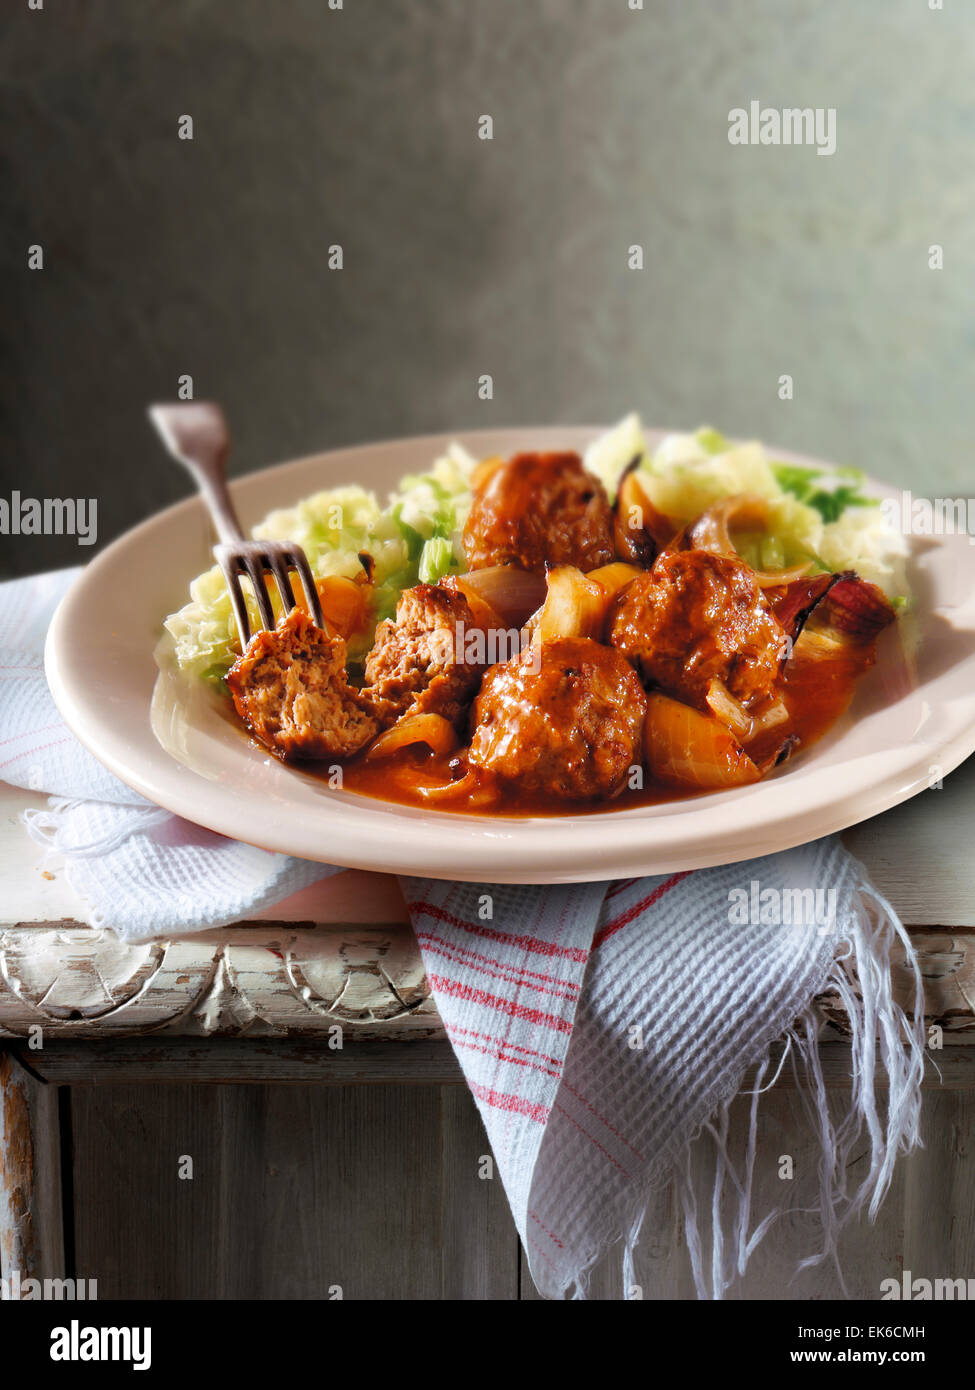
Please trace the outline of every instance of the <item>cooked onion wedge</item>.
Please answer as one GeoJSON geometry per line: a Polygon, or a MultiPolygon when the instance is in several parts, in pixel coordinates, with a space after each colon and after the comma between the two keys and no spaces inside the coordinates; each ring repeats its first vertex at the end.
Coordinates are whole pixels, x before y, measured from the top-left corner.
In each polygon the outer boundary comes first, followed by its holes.
{"type": "Polygon", "coordinates": [[[789,711],[783,699],[776,697],[760,712],[751,716],[751,726],[750,735],[752,739],[784,724],[789,718],[789,711]]]}
{"type": "Polygon", "coordinates": [[[644,746],[647,765],[655,778],[704,790],[747,785],[759,781],[763,774],[731,732],[720,720],[662,694],[653,693],[648,696],[648,708],[644,728],[644,746]]]}
{"type": "Polygon", "coordinates": [[[852,570],[834,574],[827,574],[785,584],[780,593],[771,598],[773,611],[777,619],[793,639],[797,638],[809,620],[819,629],[833,631],[848,642],[871,643],[885,628],[896,620],[896,612],[882,591],[875,584],[864,580],[852,570]]]}
{"type": "Polygon", "coordinates": [[[751,729],[742,739],[743,747],[763,774],[792,751],[798,741],[790,732],[788,727],[790,716],[788,708],[782,698],[776,698],[759,714],[753,716],[751,729]]]}
{"type": "Polygon", "coordinates": [[[652,561],[656,552],[670,542],[678,528],[675,524],[656,509],[644,487],[637,471],[640,461],[639,456],[632,460],[620,478],[614,512],[614,537],[618,555],[622,560],[646,566],[652,561]]]}
{"type": "Polygon", "coordinates": [[[714,715],[740,740],[745,740],[752,731],[753,720],[750,714],[736,697],[732,695],[720,678],[714,677],[710,682],[705,696],[706,702],[714,715]]]}
{"type": "Polygon", "coordinates": [[[637,565],[621,562],[617,562],[589,571],[586,576],[588,580],[598,583],[605,592],[608,599],[612,599],[616,594],[636,577],[643,573],[643,569],[637,565]]]}
{"type": "Polygon", "coordinates": [[[842,686],[851,699],[857,678],[873,665],[876,657],[874,640],[866,640],[833,626],[821,625],[817,622],[807,624],[794,644],[791,660],[791,666],[802,667],[814,662],[822,679],[831,681],[835,692],[842,686]]]}
{"type": "Polygon", "coordinates": [[[798,636],[811,614],[829,591],[838,581],[841,576],[825,573],[790,581],[783,581],[781,592],[768,595],[774,615],[789,637],[794,640],[798,636]]]}
{"type": "Polygon", "coordinates": [[[452,752],[457,746],[458,741],[456,732],[452,724],[442,716],[432,713],[407,715],[375,739],[366,753],[366,759],[370,761],[389,756],[410,745],[426,744],[434,754],[446,754],[452,752]]]}
{"type": "Polygon", "coordinates": [[[544,576],[511,565],[500,565],[470,571],[444,582],[462,591],[475,609],[475,617],[480,624],[474,601],[482,605],[487,604],[504,627],[521,627],[538,608],[545,596],[546,588],[544,576]]]}
{"type": "Polygon", "coordinates": [[[550,569],[546,574],[547,592],[544,605],[534,614],[528,626],[533,641],[537,643],[560,637],[587,637],[602,640],[610,605],[618,593],[645,571],[638,566],[621,562],[615,562],[584,573],[571,566],[561,566],[550,569]]]}
{"type": "Polygon", "coordinates": [[[841,574],[828,592],[826,606],[829,625],[855,640],[869,642],[876,638],[880,632],[896,620],[896,612],[880,588],[850,570],[841,574]]]}
{"type": "Polygon", "coordinates": [[[631,527],[628,523],[626,513],[617,508],[614,512],[613,521],[613,539],[616,555],[624,562],[637,565],[644,569],[649,567],[655,557],[656,549],[642,526],[631,527]]]}
{"type": "Polygon", "coordinates": [[[546,579],[548,588],[544,604],[533,627],[533,642],[541,643],[560,638],[596,638],[600,635],[609,601],[609,595],[602,585],[572,566],[560,566],[547,570],[546,579]]]}
{"type": "Polygon", "coordinates": [[[479,769],[470,769],[464,776],[446,784],[435,786],[418,785],[416,790],[423,799],[438,804],[462,804],[469,809],[489,809],[498,801],[500,794],[496,779],[479,769]]]}
{"type": "Polygon", "coordinates": [[[449,576],[441,581],[442,587],[458,592],[466,599],[472,615],[474,626],[487,633],[493,628],[500,628],[506,626],[496,608],[484,599],[476,587],[469,585],[466,581],[466,576],[449,576]]]}

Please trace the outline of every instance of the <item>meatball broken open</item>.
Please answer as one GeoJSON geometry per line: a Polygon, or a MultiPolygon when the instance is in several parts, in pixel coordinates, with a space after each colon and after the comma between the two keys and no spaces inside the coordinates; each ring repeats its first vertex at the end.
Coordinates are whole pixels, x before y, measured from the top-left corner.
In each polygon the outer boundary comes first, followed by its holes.
{"type": "Polygon", "coordinates": [[[475,493],[462,538],[470,570],[511,563],[526,570],[540,572],[548,565],[571,565],[585,572],[610,563],[615,555],[611,509],[602,483],[584,469],[579,456],[571,453],[523,453],[492,470],[475,493]]]}
{"type": "Polygon", "coordinates": [[[366,687],[364,693],[387,724],[406,714],[436,713],[455,723],[471,702],[483,667],[469,658],[466,636],[477,628],[471,608],[462,592],[429,584],[420,584],[403,592],[397,607],[395,622],[386,619],[377,626],[373,647],[365,664],[366,687]]]}
{"type": "Polygon", "coordinates": [[[469,753],[469,763],[523,789],[575,800],[610,798],[622,791],[632,766],[642,764],[642,734],[647,701],[639,678],[621,654],[588,638],[561,638],[522,651],[515,659],[487,671],[474,706],[474,730],[469,753]]]}
{"type": "Polygon", "coordinates": [[[348,683],[346,673],[346,644],[340,636],[330,636],[317,627],[302,609],[295,607],[273,630],[257,632],[226,677],[238,713],[252,734],[274,753],[285,759],[345,758],[358,752],[379,734],[382,726],[368,700],[348,683]]]}

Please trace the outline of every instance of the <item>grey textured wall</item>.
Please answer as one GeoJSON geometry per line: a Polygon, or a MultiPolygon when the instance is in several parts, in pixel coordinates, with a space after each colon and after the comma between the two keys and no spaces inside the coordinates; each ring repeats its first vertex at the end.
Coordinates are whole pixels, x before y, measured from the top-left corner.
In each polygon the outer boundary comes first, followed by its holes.
{"type": "MultiPolygon", "coordinates": [[[[147,400],[173,396],[179,374],[192,373],[197,394],[225,401],[236,429],[238,470],[344,442],[480,424],[607,421],[636,406],[652,424],[716,426],[868,467],[906,485],[957,490],[972,478],[968,424],[975,351],[972,323],[975,6],[951,0],[938,12],[924,0],[647,0],[641,12],[621,0],[346,0],[340,12],[321,0],[43,0],[5,0],[2,57],[4,310],[1,325],[2,486],[38,496],[98,495],[102,541],[188,489],[149,437],[142,411],[147,400]],[[728,111],[754,97],[771,106],[836,106],[838,151],[728,145],[728,111]],[[476,400],[479,373],[495,376],[495,400],[476,400]],[[627,269],[629,244],[646,246],[646,269],[627,269]],[[327,270],[327,245],[344,245],[345,269],[327,270]],[[45,247],[44,271],[25,268],[30,243],[45,247]],[[778,400],[779,374],[794,375],[795,400],[778,400]],[[480,114],[494,116],[495,140],[476,139],[480,114]],[[194,141],[177,139],[179,115],[194,116],[194,141]],[[945,269],[928,269],[929,244],[944,245],[945,269]]],[[[89,558],[69,538],[1,539],[3,570],[16,573],[89,558]]]]}

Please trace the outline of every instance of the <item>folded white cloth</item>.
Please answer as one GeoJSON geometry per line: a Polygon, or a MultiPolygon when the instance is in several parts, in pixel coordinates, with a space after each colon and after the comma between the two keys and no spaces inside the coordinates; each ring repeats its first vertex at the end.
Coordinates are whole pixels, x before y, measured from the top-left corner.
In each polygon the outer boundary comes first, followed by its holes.
{"type": "Polygon", "coordinates": [[[79,571],[72,569],[0,584],[0,779],[17,786],[53,794],[47,810],[26,813],[29,833],[65,858],[65,876],[84,904],[91,924],[111,926],[123,938],[134,941],[222,925],[261,910],[338,869],[269,852],[230,840],[156,807],[116,779],[81,746],[64,725],[46,684],[43,667],[44,640],[54,609],[79,571]]]}
{"type": "MultiPolygon", "coordinates": [[[[821,1149],[818,1197],[822,1233],[809,1261],[833,1256],[840,1226],[865,1207],[873,1216],[888,1187],[897,1154],[917,1144],[924,1037],[920,976],[911,946],[896,916],[835,838],[783,854],[689,874],[561,887],[471,885],[421,879],[401,879],[437,1006],[485,1124],[536,1284],[548,1296],[584,1295],[590,1270],[615,1242],[621,1244],[623,1296],[638,1297],[633,1252],[651,1194],[676,1172],[696,1284],[700,1295],[721,1297],[784,1207],[753,1216],[751,1194],[755,1166],[779,1161],[757,1152],[757,1109],[774,1041],[787,1039],[821,1149]],[[851,1018],[851,1105],[840,1123],[831,1118],[819,1064],[814,998],[827,987],[839,994],[851,1018]],[[744,1150],[736,1155],[729,1140],[729,1107],[752,1065],[759,1067],[744,1150]],[[899,937],[914,975],[914,1018],[908,1019],[891,993],[890,949],[899,937]],[[691,1179],[691,1151],[699,1142],[713,1145],[705,1204],[691,1179]],[[851,1192],[847,1172],[857,1145],[870,1155],[865,1177],[851,1192]]],[[[267,906],[334,870],[234,843],[152,806],[112,777],[74,741],[60,720],[43,678],[42,640],[55,605],[74,571],[2,585],[0,624],[0,778],[55,795],[47,810],[29,813],[29,830],[65,856],[69,880],[88,904],[91,918],[131,940],[218,925],[267,906]]]]}

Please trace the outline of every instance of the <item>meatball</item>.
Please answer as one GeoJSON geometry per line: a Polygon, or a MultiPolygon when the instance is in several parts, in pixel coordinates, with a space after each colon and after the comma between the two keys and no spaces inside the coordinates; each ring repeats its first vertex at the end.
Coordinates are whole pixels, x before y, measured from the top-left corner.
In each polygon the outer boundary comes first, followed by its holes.
{"type": "Polygon", "coordinates": [[[642,732],[647,703],[639,678],[621,654],[588,638],[562,638],[525,650],[509,662],[488,669],[474,705],[474,730],[468,757],[472,766],[493,772],[501,781],[516,784],[519,788],[577,800],[615,797],[622,789],[632,766],[642,763],[642,732]]]}
{"type": "Polygon", "coordinates": [[[346,681],[346,644],[340,636],[330,636],[317,627],[303,611],[296,607],[273,630],[257,632],[226,676],[237,712],[253,735],[278,756],[287,759],[343,758],[357,753],[380,732],[381,724],[368,702],[346,681]]]}
{"type": "Polygon", "coordinates": [[[610,504],[600,481],[585,471],[578,455],[573,453],[520,454],[496,468],[476,491],[463,533],[463,543],[470,570],[509,563],[530,571],[543,571],[546,565],[568,564],[587,571],[612,562],[615,556],[610,504]]]}
{"type": "Polygon", "coordinates": [[[455,723],[470,703],[479,682],[482,666],[469,655],[477,646],[466,639],[477,627],[467,599],[460,591],[423,583],[403,592],[397,608],[395,622],[386,620],[377,627],[374,644],[365,664],[366,686],[363,693],[388,723],[405,714],[437,713],[455,723]]]}
{"type": "Polygon", "coordinates": [[[775,618],[752,572],[744,562],[701,550],[662,553],[649,572],[634,579],[619,595],[609,621],[609,641],[637,665],[646,682],[703,709],[709,682],[717,676],[740,702],[748,705],[770,694],[788,645],[785,631],[775,618]]]}

